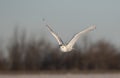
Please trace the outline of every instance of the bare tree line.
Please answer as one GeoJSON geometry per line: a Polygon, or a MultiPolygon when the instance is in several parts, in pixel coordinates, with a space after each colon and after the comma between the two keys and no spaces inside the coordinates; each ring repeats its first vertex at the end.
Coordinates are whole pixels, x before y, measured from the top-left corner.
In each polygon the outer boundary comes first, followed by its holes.
{"type": "MultiPolygon", "coordinates": [[[[14,34],[11,40],[10,41],[8,48],[7,46],[8,54],[8,58],[4,58],[2,52],[3,54],[2,48],[0,48],[0,71],[38,71],[46,70],[48,71],[53,70],[57,71],[62,70],[98,70],[120,70],[120,51],[116,49],[114,45],[104,40],[100,40],[94,43],[88,45],[90,47],[85,50],[82,50],[78,45],[77,47],[77,51],[75,51],[67,53],[63,53],[58,50],[60,49],[56,47],[54,48],[50,47],[53,45],[50,42],[45,39],[35,40],[37,39],[32,39],[28,40],[26,39],[26,35],[27,35],[25,30],[22,30],[21,34],[20,32],[19,34],[18,29],[17,27],[14,31],[14,34]]],[[[85,39],[85,47],[87,43],[87,42],[85,39]]],[[[86,48],[82,48],[84,49],[86,48]]]]}

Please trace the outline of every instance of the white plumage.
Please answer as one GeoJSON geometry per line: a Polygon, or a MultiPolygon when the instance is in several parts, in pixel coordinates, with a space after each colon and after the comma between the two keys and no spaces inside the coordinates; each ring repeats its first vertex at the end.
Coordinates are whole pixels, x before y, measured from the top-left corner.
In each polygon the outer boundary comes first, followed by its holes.
{"type": "Polygon", "coordinates": [[[64,52],[69,52],[73,50],[73,47],[78,39],[80,38],[80,36],[91,31],[95,29],[97,27],[95,25],[91,26],[80,32],[75,35],[74,36],[70,41],[68,44],[64,44],[62,40],[51,28],[48,24],[46,25],[50,32],[55,38],[59,44],[60,48],[61,51],[64,52]]]}

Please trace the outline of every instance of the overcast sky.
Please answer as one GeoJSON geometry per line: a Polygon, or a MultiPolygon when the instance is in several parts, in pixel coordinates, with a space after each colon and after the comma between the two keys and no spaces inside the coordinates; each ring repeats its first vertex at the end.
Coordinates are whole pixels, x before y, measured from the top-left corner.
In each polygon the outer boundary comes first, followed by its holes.
{"type": "Polygon", "coordinates": [[[119,37],[120,31],[120,0],[0,0],[0,37],[4,39],[5,39],[10,36],[13,32],[14,27],[18,24],[19,28],[26,28],[26,29],[29,34],[32,33],[33,33],[39,37],[41,33],[43,33],[50,38],[56,43],[52,37],[43,25],[42,19],[45,18],[45,19],[52,27],[56,32],[58,32],[64,41],[68,41],[74,34],[90,26],[91,25],[95,24],[97,28],[96,29],[96,30],[90,33],[91,38],[94,42],[94,40],[105,39],[117,45],[120,45],[120,35],[119,37]]]}

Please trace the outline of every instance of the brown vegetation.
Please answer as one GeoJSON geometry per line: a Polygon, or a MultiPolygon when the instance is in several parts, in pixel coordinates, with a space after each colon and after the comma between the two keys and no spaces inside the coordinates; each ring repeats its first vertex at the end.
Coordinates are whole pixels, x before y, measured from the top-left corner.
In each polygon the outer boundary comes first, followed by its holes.
{"type": "Polygon", "coordinates": [[[26,39],[26,35],[25,31],[21,31],[23,32],[21,33],[18,32],[18,28],[16,28],[14,34],[14,35],[7,49],[8,51],[9,56],[8,58],[4,58],[2,54],[5,51],[0,50],[0,70],[17,71],[39,71],[48,70],[46,71],[53,70],[57,71],[62,70],[81,70],[79,71],[86,70],[120,70],[120,53],[115,47],[115,46],[104,40],[97,41],[96,43],[93,43],[88,46],[90,47],[86,49],[88,50],[81,50],[81,49],[78,45],[77,47],[77,51],[70,52],[68,53],[61,53],[57,47],[53,49],[51,46],[52,44],[49,43],[49,41],[42,39],[38,40],[38,41],[34,39],[26,39]]]}

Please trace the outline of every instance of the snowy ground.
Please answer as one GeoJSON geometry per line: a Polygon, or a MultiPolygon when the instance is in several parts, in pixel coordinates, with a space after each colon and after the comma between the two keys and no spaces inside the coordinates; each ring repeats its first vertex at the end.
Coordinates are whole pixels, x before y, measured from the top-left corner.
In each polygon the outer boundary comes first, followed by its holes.
{"type": "Polygon", "coordinates": [[[28,74],[30,75],[26,74],[20,75],[7,75],[3,74],[3,76],[1,73],[0,78],[120,78],[120,74],[39,74],[35,75],[37,74],[32,75],[28,74]]]}

